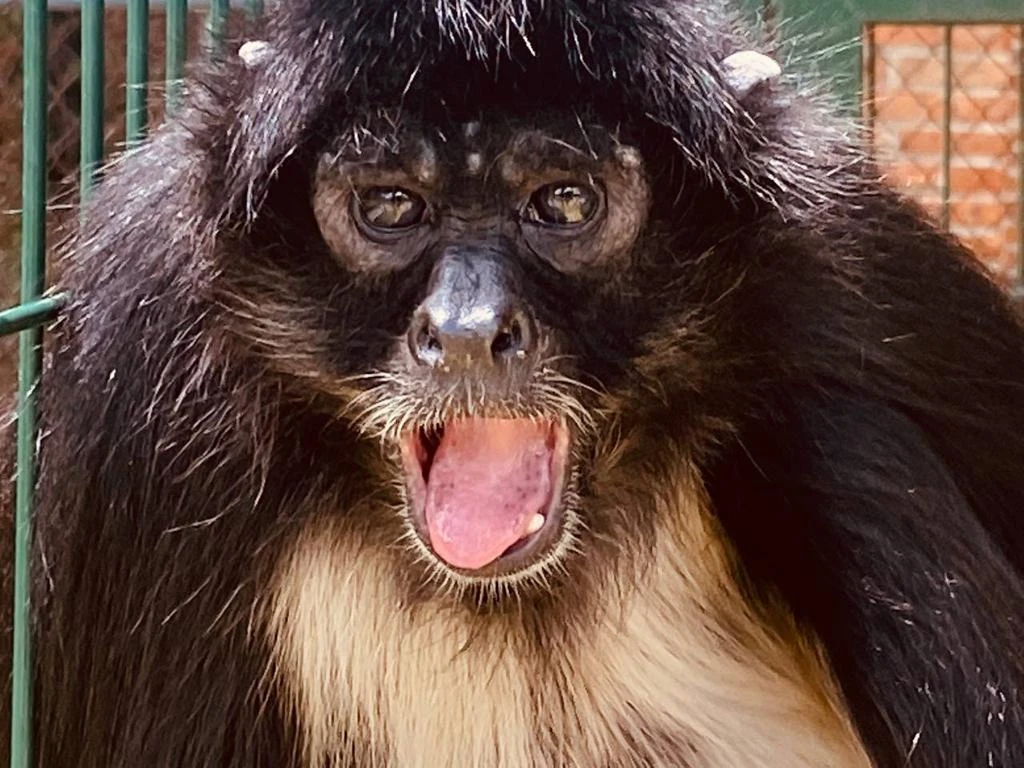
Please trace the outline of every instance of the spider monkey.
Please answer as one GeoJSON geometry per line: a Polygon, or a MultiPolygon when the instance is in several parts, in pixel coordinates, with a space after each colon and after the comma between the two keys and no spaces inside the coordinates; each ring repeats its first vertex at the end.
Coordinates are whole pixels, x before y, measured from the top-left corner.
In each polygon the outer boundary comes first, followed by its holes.
{"type": "Polygon", "coordinates": [[[35,765],[66,768],[489,766],[959,768],[1024,766],[1024,578],[1024,332],[1008,300],[967,251],[885,183],[870,153],[826,105],[792,81],[730,10],[713,0],[435,0],[295,0],[276,9],[259,41],[203,66],[190,78],[186,106],[101,180],[61,258],[70,305],[46,337],[33,562],[35,765]]]}

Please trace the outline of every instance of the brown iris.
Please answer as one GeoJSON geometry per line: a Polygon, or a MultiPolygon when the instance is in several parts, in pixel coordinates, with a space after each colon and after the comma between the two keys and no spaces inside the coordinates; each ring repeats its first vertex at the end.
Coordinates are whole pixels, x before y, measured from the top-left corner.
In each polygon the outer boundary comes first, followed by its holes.
{"type": "Polygon", "coordinates": [[[372,229],[385,232],[390,232],[408,229],[422,222],[426,213],[426,204],[422,197],[405,189],[394,187],[374,187],[359,191],[355,200],[355,211],[361,223],[372,229]]]}
{"type": "Polygon", "coordinates": [[[547,185],[539,189],[532,195],[526,211],[526,217],[536,223],[560,226],[578,226],[586,223],[593,217],[598,208],[600,200],[597,190],[588,185],[564,182],[560,182],[547,185]]]}

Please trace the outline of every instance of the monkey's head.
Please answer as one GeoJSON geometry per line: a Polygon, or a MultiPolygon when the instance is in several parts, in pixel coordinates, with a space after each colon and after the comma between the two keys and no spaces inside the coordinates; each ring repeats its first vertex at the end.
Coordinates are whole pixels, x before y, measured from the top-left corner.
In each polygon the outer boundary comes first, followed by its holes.
{"type": "Polygon", "coordinates": [[[382,509],[397,520],[389,535],[405,542],[404,555],[450,584],[529,584],[562,567],[595,525],[586,512],[590,483],[585,471],[611,424],[608,395],[625,378],[642,347],[640,329],[649,266],[666,254],[651,230],[651,187],[641,150],[617,129],[569,111],[536,120],[494,112],[436,122],[412,114],[325,134],[329,137],[295,172],[288,187],[309,197],[293,204],[297,219],[275,224],[289,229],[288,244],[241,266],[226,291],[246,291],[246,305],[262,309],[245,334],[297,391],[312,394],[333,425],[357,433],[367,455],[365,466],[389,497],[382,509]],[[272,316],[278,340],[268,343],[265,333],[272,316]]]}
{"type": "Polygon", "coordinates": [[[583,523],[576,496],[581,450],[593,436],[595,403],[586,390],[603,388],[602,371],[621,365],[631,354],[626,326],[614,318],[634,317],[632,303],[623,297],[636,288],[632,275],[637,242],[648,220],[650,194],[639,152],[599,128],[545,120],[543,126],[485,117],[478,121],[416,129],[397,137],[393,150],[348,144],[319,156],[311,195],[315,219],[332,256],[361,296],[353,307],[380,305],[387,315],[361,328],[359,317],[346,318],[338,328],[355,328],[363,346],[374,350],[353,373],[366,385],[342,409],[363,432],[384,442],[404,490],[403,517],[418,550],[461,577],[512,579],[537,573],[567,552],[583,523]]]}
{"type": "MultiPolygon", "coordinates": [[[[727,65],[725,51],[705,51],[693,25],[686,25],[695,59],[676,63],[694,95],[663,100],[677,113],[657,115],[638,88],[667,86],[629,57],[621,35],[646,30],[657,20],[624,17],[601,39],[564,45],[571,22],[555,9],[522,16],[520,33],[507,40],[468,19],[448,20],[419,8],[423,48],[386,58],[364,35],[333,54],[361,59],[371,74],[325,88],[322,108],[296,121],[305,124],[276,166],[247,229],[245,255],[222,267],[222,304],[233,309],[228,323],[303,405],[326,415],[325,432],[352,434],[383,542],[392,541],[397,565],[443,586],[484,587],[496,595],[513,586],[519,595],[554,578],[581,578],[595,548],[618,554],[647,547],[656,527],[654,497],[647,520],[632,503],[628,520],[602,487],[643,489],[646,474],[663,476],[664,467],[650,465],[651,441],[665,441],[662,457],[682,478],[725,420],[710,404],[730,374],[720,351],[709,362],[703,354],[723,344],[711,305],[722,303],[747,265],[725,253],[710,270],[708,254],[771,207],[773,177],[765,169],[755,140],[765,138],[741,105],[772,73],[727,65]],[[610,92],[587,67],[623,73],[610,92]],[[475,31],[471,46],[452,30],[475,31]]],[[[281,89],[290,53],[270,47],[254,62],[256,85],[281,89]]],[[[606,12],[629,16],[628,4],[608,4],[606,12]]],[[[739,250],[747,256],[755,246],[748,234],[739,250]]]]}

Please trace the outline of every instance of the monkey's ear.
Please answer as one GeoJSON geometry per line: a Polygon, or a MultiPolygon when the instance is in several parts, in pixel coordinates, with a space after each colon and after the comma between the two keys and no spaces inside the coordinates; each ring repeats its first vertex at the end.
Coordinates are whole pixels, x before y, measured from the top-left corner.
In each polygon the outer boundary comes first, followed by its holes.
{"type": "Polygon", "coordinates": [[[254,67],[259,65],[265,61],[274,51],[267,41],[248,41],[241,46],[238,51],[239,56],[247,67],[254,67]]]}
{"type": "Polygon", "coordinates": [[[737,99],[742,101],[756,89],[771,80],[782,74],[781,66],[773,59],[766,55],[750,50],[735,53],[725,58],[722,62],[727,83],[737,99]]]}

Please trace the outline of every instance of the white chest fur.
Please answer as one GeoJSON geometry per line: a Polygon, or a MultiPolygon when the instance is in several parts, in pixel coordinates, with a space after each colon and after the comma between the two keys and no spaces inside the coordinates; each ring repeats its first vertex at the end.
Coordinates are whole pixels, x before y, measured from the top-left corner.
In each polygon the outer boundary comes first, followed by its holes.
{"type": "Polygon", "coordinates": [[[371,552],[343,551],[336,540],[314,536],[296,545],[280,572],[268,620],[279,682],[299,717],[310,766],[342,766],[357,755],[381,768],[462,767],[521,768],[553,764],[569,766],[638,765],[702,768],[868,768],[869,762],[837,700],[833,685],[815,648],[794,632],[767,629],[750,611],[725,575],[724,554],[701,515],[692,515],[689,530],[666,536],[648,577],[602,625],[542,666],[523,658],[516,643],[492,630],[479,633],[469,614],[450,606],[403,611],[389,562],[371,552]]]}

